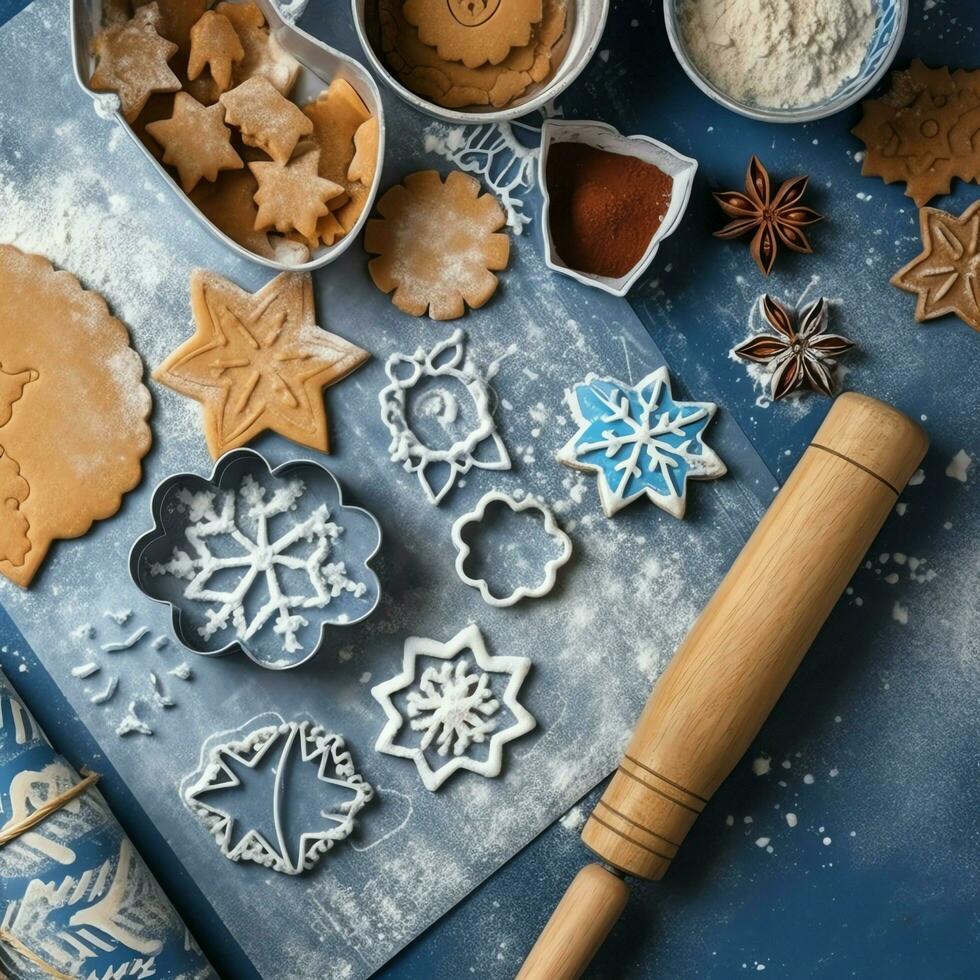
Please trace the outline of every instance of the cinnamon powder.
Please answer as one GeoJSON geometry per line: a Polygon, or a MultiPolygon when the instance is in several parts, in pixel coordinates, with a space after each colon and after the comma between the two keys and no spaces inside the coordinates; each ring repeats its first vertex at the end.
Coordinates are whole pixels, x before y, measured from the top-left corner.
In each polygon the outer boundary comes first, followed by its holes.
{"type": "Polygon", "coordinates": [[[556,251],[566,265],[582,272],[614,278],[625,276],[640,260],[667,213],[674,179],[654,165],[631,156],[605,151],[583,143],[559,142],[549,146],[546,173],[546,180],[550,198],[550,231],[556,251]]]}

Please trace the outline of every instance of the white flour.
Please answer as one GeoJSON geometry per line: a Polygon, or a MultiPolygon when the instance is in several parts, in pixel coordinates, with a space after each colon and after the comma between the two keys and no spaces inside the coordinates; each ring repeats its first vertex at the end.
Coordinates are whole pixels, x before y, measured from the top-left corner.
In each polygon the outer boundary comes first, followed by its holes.
{"type": "Polygon", "coordinates": [[[699,69],[714,85],[737,100],[770,107],[792,107],[819,103],[832,95],[847,80],[857,75],[873,34],[877,12],[875,0],[686,0],[678,13],[687,51],[699,69]]]}

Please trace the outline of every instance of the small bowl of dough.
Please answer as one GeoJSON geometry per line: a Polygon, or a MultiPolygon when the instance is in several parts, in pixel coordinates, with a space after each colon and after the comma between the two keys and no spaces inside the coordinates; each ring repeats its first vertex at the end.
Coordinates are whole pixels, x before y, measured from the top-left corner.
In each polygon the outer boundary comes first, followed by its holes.
{"type": "Polygon", "coordinates": [[[684,71],[702,92],[729,110],[760,121],[780,123],[808,122],[834,115],[863,98],[885,75],[896,55],[905,32],[908,16],[908,0],[791,0],[775,6],[785,21],[766,20],[757,5],[730,0],[664,0],[665,23],[670,44],[684,71]],[[800,38],[798,50],[787,38],[800,38]],[[766,38],[777,39],[768,45],[766,38]]]}
{"type": "Polygon", "coordinates": [[[408,22],[411,4],[396,0],[352,0],[353,17],[359,41],[372,68],[391,90],[410,105],[435,118],[455,124],[479,124],[512,120],[540,108],[565,90],[580,75],[596,51],[606,23],[611,0],[520,0],[489,0],[476,12],[463,0],[448,0],[443,4],[430,4],[430,8],[455,19],[451,26],[461,37],[470,32],[458,30],[461,24],[482,29],[523,8],[534,8],[530,42],[513,46],[501,60],[505,46],[484,63],[470,67],[453,57],[461,53],[439,43],[439,32],[433,37],[408,22]],[[422,35],[439,45],[438,49],[422,40],[422,35]]]}

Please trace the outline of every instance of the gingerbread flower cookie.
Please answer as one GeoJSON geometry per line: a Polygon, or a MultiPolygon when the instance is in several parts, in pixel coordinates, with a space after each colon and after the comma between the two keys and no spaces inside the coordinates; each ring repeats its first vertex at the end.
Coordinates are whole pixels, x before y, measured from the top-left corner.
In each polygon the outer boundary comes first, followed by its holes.
{"type": "Polygon", "coordinates": [[[190,81],[196,80],[207,67],[218,92],[225,92],[231,87],[233,66],[244,60],[245,53],[237,33],[230,20],[214,11],[206,11],[190,30],[190,52],[187,69],[187,76],[190,81]]]}
{"type": "Polygon", "coordinates": [[[91,41],[91,49],[96,58],[96,67],[88,83],[93,90],[114,92],[118,95],[123,115],[131,124],[141,112],[151,94],[158,92],[176,92],[181,88],[180,81],[168,65],[168,61],[178,52],[178,46],[160,36],[156,29],[161,20],[156,2],[141,6],[133,18],[125,22],[108,26],[91,41]]]}
{"type": "Polygon", "coordinates": [[[245,443],[268,429],[311,448],[327,452],[329,444],[322,391],[360,366],[370,356],[366,351],[315,325],[312,278],[308,274],[282,273],[254,295],[212,272],[197,269],[191,276],[191,300],[197,332],[154,371],[154,379],[203,404],[207,445],[214,458],[245,443]]]}
{"type": "Polygon", "coordinates": [[[188,194],[202,178],[211,182],[215,181],[220,170],[242,169],[244,163],[231,145],[231,131],[224,123],[224,110],[221,105],[203,106],[187,93],[181,92],[175,95],[172,118],[147,124],[145,130],[164,148],[163,163],[176,166],[183,191],[188,194]]]}
{"type": "Polygon", "coordinates": [[[94,521],[110,517],[118,510],[123,495],[137,485],[141,477],[141,460],[150,447],[150,395],[142,383],[143,363],[130,345],[126,327],[111,315],[102,297],[84,289],[69,272],[55,271],[47,260],[8,245],[0,247],[0,374],[0,573],[20,586],[28,587],[54,540],[83,536],[94,521]]]}
{"type": "Polygon", "coordinates": [[[886,183],[905,182],[907,195],[921,208],[934,196],[949,193],[953,177],[978,183],[980,178],[980,72],[951,71],[947,68],[931,69],[916,58],[907,69],[892,73],[891,90],[881,98],[863,102],[863,120],[851,131],[867,145],[861,174],[882,177],[886,183]]]}
{"type": "Polygon", "coordinates": [[[919,323],[950,313],[954,314],[974,329],[980,331],[980,202],[975,202],[959,218],[938,209],[924,208],[920,211],[920,227],[923,251],[891,278],[891,283],[901,289],[918,294],[915,317],[919,323]]]}
{"type": "Polygon", "coordinates": [[[300,138],[313,132],[313,123],[299,108],[279,93],[266,77],[256,76],[244,82],[232,90],[221,95],[220,101],[225,110],[227,122],[240,130],[243,141],[248,145],[261,149],[279,163],[285,164],[290,158],[300,138]]]}
{"type": "Polygon", "coordinates": [[[512,48],[526,45],[531,38],[532,26],[542,20],[542,0],[446,0],[440,3],[429,0],[407,0],[402,7],[406,21],[418,29],[419,40],[435,49],[442,59],[461,62],[468,68],[475,68],[488,62],[495,65],[504,60],[512,48]]]}
{"type": "Polygon", "coordinates": [[[462,317],[467,307],[481,308],[495,292],[499,279],[491,272],[505,269],[509,258],[509,236],[498,232],[505,224],[505,216],[495,196],[480,193],[480,182],[465,173],[453,170],[443,182],[436,171],[422,171],[407,176],[403,183],[388,190],[377,204],[381,218],[368,220],[364,243],[368,253],[378,256],[368,264],[374,284],[384,293],[394,292],[392,303],[401,310],[415,316],[427,314],[438,321],[462,317]]]}
{"type": "Polygon", "coordinates": [[[273,228],[281,232],[298,231],[313,247],[318,240],[317,231],[318,219],[329,213],[328,201],[343,193],[343,187],[317,175],[319,150],[312,150],[284,165],[277,162],[256,162],[248,164],[259,185],[254,201],[260,206],[255,226],[257,230],[273,228]]]}

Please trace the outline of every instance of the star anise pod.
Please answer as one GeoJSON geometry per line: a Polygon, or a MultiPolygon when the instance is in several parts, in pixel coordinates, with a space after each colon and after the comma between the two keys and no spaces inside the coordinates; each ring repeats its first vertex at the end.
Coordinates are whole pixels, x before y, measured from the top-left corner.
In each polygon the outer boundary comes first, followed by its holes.
{"type": "Polygon", "coordinates": [[[843,336],[824,332],[827,303],[822,297],[807,306],[800,312],[798,329],[794,326],[792,318],[785,308],[766,294],[761,303],[763,315],[778,336],[763,334],[752,337],[733,348],[733,353],[742,359],[765,365],[771,370],[770,386],[772,399],[777,400],[805,385],[811,389],[829,396],[833,395],[833,380],[830,370],[836,359],[855,345],[843,336]]]}
{"type": "Polygon", "coordinates": [[[725,213],[733,219],[722,229],[714,233],[716,237],[728,239],[737,238],[750,231],[755,231],[750,247],[751,254],[764,275],[768,276],[773,267],[780,242],[792,250],[803,253],[811,253],[812,249],[803,228],[822,219],[822,215],[810,208],[799,204],[808,184],[808,176],[799,176],[784,182],[772,197],[769,174],[754,154],[747,168],[744,194],[734,191],[713,194],[714,198],[725,213]]]}

